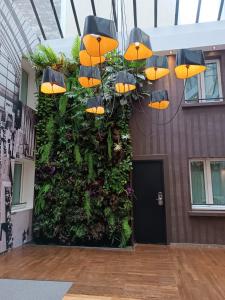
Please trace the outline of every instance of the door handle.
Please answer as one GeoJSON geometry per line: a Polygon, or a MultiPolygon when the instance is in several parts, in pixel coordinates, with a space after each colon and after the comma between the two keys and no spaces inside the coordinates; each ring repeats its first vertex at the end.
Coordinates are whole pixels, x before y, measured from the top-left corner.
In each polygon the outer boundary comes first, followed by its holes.
{"type": "Polygon", "coordinates": [[[162,192],[158,192],[158,196],[157,194],[158,198],[155,200],[157,201],[159,206],[163,206],[164,203],[163,198],[163,193],[162,192]]]}

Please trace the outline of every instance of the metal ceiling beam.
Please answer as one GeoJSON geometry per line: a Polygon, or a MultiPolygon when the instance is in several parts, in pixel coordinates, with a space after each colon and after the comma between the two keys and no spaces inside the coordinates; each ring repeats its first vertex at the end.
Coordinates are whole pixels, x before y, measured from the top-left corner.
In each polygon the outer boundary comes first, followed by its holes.
{"type": "Polygon", "coordinates": [[[31,5],[37,21],[39,27],[44,40],[45,40],[47,39],[43,28],[38,14],[33,0],[30,0],[31,5]]]}
{"type": "Polygon", "coordinates": [[[61,38],[63,38],[63,34],[59,20],[57,14],[56,9],[54,3],[54,1],[52,0],[50,0],[51,5],[54,15],[58,29],[60,34],[61,38]]]}
{"type": "Polygon", "coordinates": [[[134,27],[137,27],[137,11],[136,0],[133,0],[133,7],[134,21],[134,27]]]}
{"type": "Polygon", "coordinates": [[[196,16],[196,23],[200,22],[199,21],[199,19],[201,7],[202,0],[199,0],[198,3],[197,11],[196,16]]]}
{"type": "Polygon", "coordinates": [[[96,17],[96,11],[95,4],[94,0],[91,0],[91,4],[94,17],[95,15],[96,17]]]}
{"type": "Polygon", "coordinates": [[[81,33],[78,19],[75,7],[73,0],[70,0],[73,13],[75,22],[76,24],[78,35],[81,36],[81,33]]]}
{"type": "Polygon", "coordinates": [[[158,5],[158,0],[154,0],[154,27],[157,27],[157,19],[158,13],[157,15],[158,5]]]}
{"type": "Polygon", "coordinates": [[[113,16],[116,28],[117,33],[118,31],[118,23],[116,11],[116,5],[115,0],[112,0],[112,4],[113,16]]]}
{"type": "Polygon", "coordinates": [[[223,8],[224,4],[224,0],[221,0],[219,9],[218,16],[217,20],[220,21],[223,8]]]}
{"type": "Polygon", "coordinates": [[[175,16],[175,18],[174,25],[178,25],[178,21],[179,9],[179,0],[176,0],[175,16]]]}

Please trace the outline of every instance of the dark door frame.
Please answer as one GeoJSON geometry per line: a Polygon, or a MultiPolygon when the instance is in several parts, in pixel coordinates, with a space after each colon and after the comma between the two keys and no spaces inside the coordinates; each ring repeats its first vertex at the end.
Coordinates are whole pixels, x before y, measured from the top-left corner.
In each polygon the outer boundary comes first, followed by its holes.
{"type": "Polygon", "coordinates": [[[171,231],[170,212],[170,199],[169,194],[170,196],[169,189],[170,186],[169,181],[169,175],[168,156],[166,155],[135,155],[132,157],[132,161],[162,161],[163,163],[164,186],[165,208],[166,228],[166,244],[170,244],[171,238],[171,231]]]}

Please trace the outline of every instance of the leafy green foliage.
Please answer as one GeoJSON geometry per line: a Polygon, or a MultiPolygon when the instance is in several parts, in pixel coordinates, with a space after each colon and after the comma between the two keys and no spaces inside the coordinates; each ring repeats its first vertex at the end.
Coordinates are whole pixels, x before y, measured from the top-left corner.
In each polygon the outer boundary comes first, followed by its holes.
{"type": "Polygon", "coordinates": [[[77,36],[74,41],[73,46],[72,44],[71,54],[75,62],[76,61],[77,61],[79,57],[80,45],[81,43],[80,38],[81,37],[77,36]]]}
{"type": "Polygon", "coordinates": [[[130,173],[132,169],[132,160],[131,156],[132,150],[129,129],[129,121],[132,111],[131,101],[137,100],[143,95],[143,91],[138,87],[137,92],[123,96],[115,94],[114,81],[116,72],[124,69],[124,64],[132,71],[136,77],[138,84],[143,84],[142,69],[142,63],[136,64],[124,63],[123,58],[114,52],[106,55],[106,61],[102,66],[102,75],[104,87],[105,114],[101,116],[94,116],[85,112],[85,106],[88,98],[99,92],[98,88],[90,89],[85,89],[80,86],[77,78],[79,71],[79,53],[80,41],[78,37],[74,42],[72,50],[72,60],[67,58],[62,54],[58,56],[48,47],[40,47],[30,58],[37,72],[37,77],[41,76],[41,71],[48,65],[60,70],[66,75],[66,81],[67,91],[64,95],[48,96],[41,94],[37,94],[38,100],[36,134],[37,153],[36,168],[35,210],[33,231],[35,240],[40,243],[54,243],[68,245],[118,246],[125,247],[131,243],[132,203],[132,195],[130,191],[130,173]]]}
{"type": "Polygon", "coordinates": [[[85,213],[86,216],[88,220],[90,219],[91,215],[91,209],[90,196],[88,191],[85,191],[84,195],[83,206],[85,213]]]}
{"type": "Polygon", "coordinates": [[[68,101],[68,99],[66,95],[64,95],[60,97],[59,102],[59,112],[62,117],[64,114],[65,114],[68,101]]]}

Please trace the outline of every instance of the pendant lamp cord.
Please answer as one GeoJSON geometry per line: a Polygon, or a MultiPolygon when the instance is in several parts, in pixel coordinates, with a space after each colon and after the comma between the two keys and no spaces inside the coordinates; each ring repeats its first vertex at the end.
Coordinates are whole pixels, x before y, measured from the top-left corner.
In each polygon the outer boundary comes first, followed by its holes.
{"type": "MultiPolygon", "coordinates": [[[[187,81],[187,80],[186,78],[184,85],[183,92],[182,90],[182,95],[176,110],[173,116],[167,121],[161,123],[157,122],[151,122],[152,124],[162,126],[170,124],[176,117],[178,114],[180,110],[180,108],[182,104],[185,92],[187,81]]],[[[142,107],[142,112],[146,114],[147,115],[145,110],[142,107]]],[[[188,67],[187,69],[187,78],[188,76],[188,67]]],[[[139,101],[139,105],[141,108],[141,104],[139,101]]],[[[142,134],[144,134],[143,131],[144,130],[141,130],[142,134]]],[[[159,113],[158,116],[159,118],[159,113]]]]}
{"type": "Polygon", "coordinates": [[[170,124],[176,117],[178,114],[182,105],[182,104],[184,97],[186,86],[187,80],[185,80],[184,86],[181,98],[176,110],[174,114],[168,121],[161,123],[156,123],[154,124],[159,125],[161,126],[170,124]]]}

